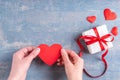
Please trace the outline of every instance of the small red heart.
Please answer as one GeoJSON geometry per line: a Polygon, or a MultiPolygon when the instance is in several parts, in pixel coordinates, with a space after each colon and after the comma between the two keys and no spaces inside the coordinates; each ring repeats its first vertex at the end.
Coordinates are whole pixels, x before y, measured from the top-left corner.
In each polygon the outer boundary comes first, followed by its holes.
{"type": "Polygon", "coordinates": [[[114,26],[111,31],[111,33],[115,36],[119,35],[118,34],[118,27],[114,26]]]}
{"type": "Polygon", "coordinates": [[[91,23],[95,22],[96,18],[96,16],[88,16],[87,18],[87,22],[88,21],[91,23]]]}
{"type": "Polygon", "coordinates": [[[111,11],[111,10],[107,8],[104,10],[104,14],[105,20],[115,20],[117,17],[116,13],[111,11]]]}
{"type": "Polygon", "coordinates": [[[50,66],[54,64],[60,56],[60,51],[62,48],[63,47],[59,44],[54,44],[51,46],[49,46],[45,44],[42,44],[38,46],[40,49],[41,50],[38,56],[40,57],[42,61],[46,63],[46,64],[50,66]]]}

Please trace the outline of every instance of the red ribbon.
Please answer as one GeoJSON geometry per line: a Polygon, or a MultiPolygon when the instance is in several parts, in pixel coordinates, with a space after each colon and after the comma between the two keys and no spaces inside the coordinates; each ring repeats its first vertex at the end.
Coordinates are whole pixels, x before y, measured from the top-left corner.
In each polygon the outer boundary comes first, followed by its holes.
{"type": "Polygon", "coordinates": [[[103,53],[101,59],[103,61],[105,67],[104,71],[100,75],[97,75],[97,76],[93,76],[88,73],[85,68],[83,69],[85,73],[86,73],[88,76],[92,78],[97,78],[103,75],[106,71],[108,66],[107,64],[107,61],[105,60],[105,58],[104,58],[107,54],[108,52],[107,42],[112,42],[114,39],[114,37],[111,34],[107,34],[101,37],[99,36],[99,33],[98,33],[97,28],[93,28],[94,31],[96,35],[96,36],[92,36],[92,35],[85,35],[85,36],[81,36],[77,39],[77,43],[80,49],[82,49],[80,50],[79,55],[80,57],[82,57],[82,52],[83,52],[83,50],[85,50],[82,44],[81,44],[80,40],[84,39],[83,40],[86,40],[86,43],[87,45],[90,45],[96,42],[99,42],[100,48],[101,48],[101,51],[105,50],[105,52],[103,53]],[[110,41],[106,40],[107,38],[110,38],[111,39],[110,41]],[[111,38],[110,37],[111,37],[111,38]]]}

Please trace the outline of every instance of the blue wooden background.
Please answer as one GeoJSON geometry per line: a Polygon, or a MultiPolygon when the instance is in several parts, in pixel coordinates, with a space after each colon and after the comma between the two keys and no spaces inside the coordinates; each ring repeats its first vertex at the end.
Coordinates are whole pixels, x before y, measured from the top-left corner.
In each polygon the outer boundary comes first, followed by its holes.
{"type": "MultiPolygon", "coordinates": [[[[31,45],[35,45],[36,46],[42,43],[51,44],[56,43],[60,43],[64,48],[69,49],[76,50],[74,51],[79,52],[79,49],[75,41],[76,38],[84,31],[92,28],[99,25],[106,24],[108,27],[109,32],[113,26],[117,26],[120,27],[120,0],[0,0],[0,80],[6,80],[9,74],[12,61],[12,56],[14,52],[23,47],[31,45]],[[103,11],[105,8],[110,8],[111,10],[116,12],[118,16],[116,20],[112,21],[106,21],[104,20],[103,11]],[[86,21],[86,17],[91,15],[95,15],[98,19],[92,24],[86,21]]],[[[66,80],[66,76],[63,67],[58,67],[56,66],[50,67],[41,62],[41,60],[37,59],[35,59],[32,63],[32,64],[28,72],[26,80],[66,80]]],[[[105,75],[99,78],[95,79],[90,78],[84,74],[83,75],[83,80],[120,80],[120,36],[116,36],[115,41],[113,43],[114,47],[110,49],[109,48],[109,53],[106,57],[109,66],[107,71],[105,75]]],[[[102,72],[104,67],[102,62],[99,59],[101,55],[99,52],[99,54],[93,55],[88,54],[84,54],[83,57],[85,61],[85,66],[90,73],[96,75],[102,72]]]]}

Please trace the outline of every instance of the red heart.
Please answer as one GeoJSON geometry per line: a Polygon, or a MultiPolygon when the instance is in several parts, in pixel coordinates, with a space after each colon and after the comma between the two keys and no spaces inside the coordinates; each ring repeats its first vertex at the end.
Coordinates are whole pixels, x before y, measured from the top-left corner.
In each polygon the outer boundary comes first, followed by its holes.
{"type": "Polygon", "coordinates": [[[53,45],[49,47],[49,46],[45,44],[42,44],[38,46],[40,49],[41,50],[38,56],[40,57],[42,61],[43,61],[50,66],[54,64],[60,56],[60,51],[62,47],[60,44],[53,44],[53,45]]]}
{"type": "Polygon", "coordinates": [[[88,16],[87,18],[87,22],[88,20],[91,24],[92,23],[96,20],[96,16],[88,16]]]}
{"type": "Polygon", "coordinates": [[[111,31],[111,33],[115,36],[119,35],[118,34],[118,27],[114,26],[111,31]]]}
{"type": "Polygon", "coordinates": [[[105,20],[115,20],[117,17],[116,13],[111,11],[111,10],[107,8],[104,10],[104,14],[105,20]]]}

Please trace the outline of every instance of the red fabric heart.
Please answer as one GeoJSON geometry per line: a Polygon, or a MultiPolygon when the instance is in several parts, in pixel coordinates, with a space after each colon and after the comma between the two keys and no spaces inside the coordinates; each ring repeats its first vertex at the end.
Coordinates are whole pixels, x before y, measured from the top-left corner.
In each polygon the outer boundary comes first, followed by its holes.
{"type": "Polygon", "coordinates": [[[87,22],[88,21],[91,23],[95,22],[96,18],[96,16],[88,16],[87,18],[87,22]]]}
{"type": "Polygon", "coordinates": [[[114,26],[111,31],[111,33],[115,36],[119,35],[118,34],[118,27],[114,26]]]}
{"type": "Polygon", "coordinates": [[[46,63],[46,64],[50,66],[54,64],[60,56],[60,51],[62,47],[60,44],[53,44],[53,45],[49,47],[49,46],[45,44],[42,44],[38,46],[40,49],[41,50],[38,56],[40,57],[42,61],[46,63]]]}
{"type": "Polygon", "coordinates": [[[117,17],[116,13],[111,11],[111,10],[107,8],[104,10],[104,14],[105,20],[115,20],[117,17]]]}

